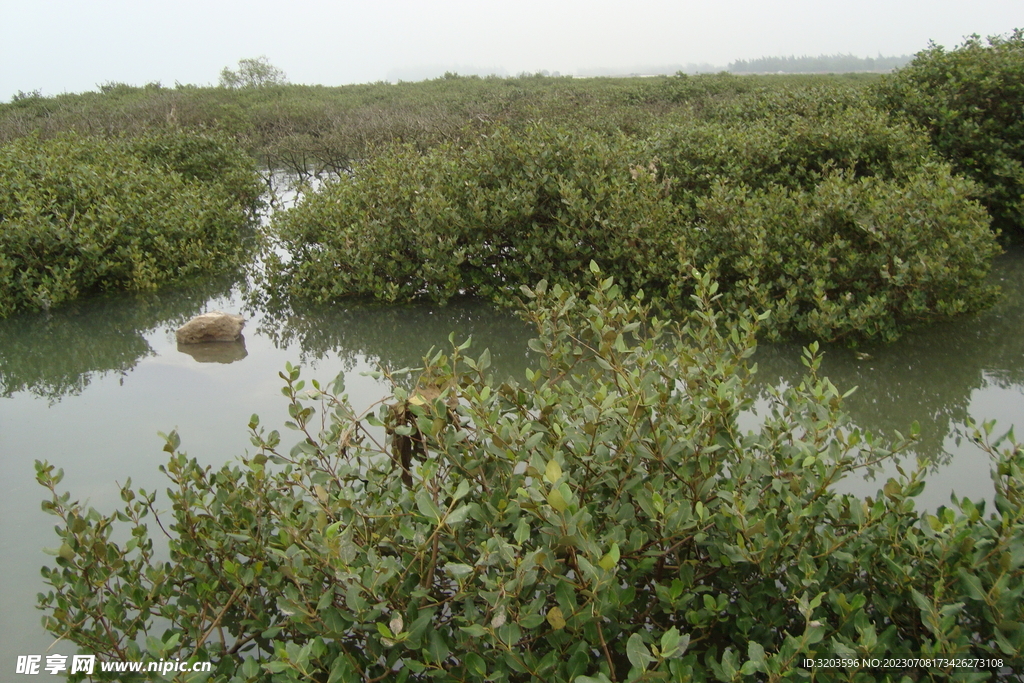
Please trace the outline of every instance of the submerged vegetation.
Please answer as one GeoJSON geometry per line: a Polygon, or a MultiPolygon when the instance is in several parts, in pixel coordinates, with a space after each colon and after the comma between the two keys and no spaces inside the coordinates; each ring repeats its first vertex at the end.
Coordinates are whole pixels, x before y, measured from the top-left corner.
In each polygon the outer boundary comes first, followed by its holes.
{"type": "MultiPolygon", "coordinates": [[[[86,508],[58,490],[62,474],[46,462],[37,464],[38,480],[53,492],[43,507],[60,518],[56,566],[43,570],[51,590],[40,598],[49,631],[107,659],[213,661],[212,681],[544,681],[586,683],[631,680],[795,680],[807,675],[804,658],[839,656],[859,660],[903,655],[984,657],[971,675],[1006,673],[1024,644],[1024,452],[1011,439],[1001,447],[981,428],[974,437],[993,459],[996,511],[963,498],[931,515],[914,510],[925,467],[887,481],[879,498],[864,500],[830,490],[841,477],[887,460],[915,439],[886,443],[850,425],[839,389],[819,376],[815,346],[805,352],[806,380],[773,396],[771,414],[757,433],[743,433],[736,418],[751,401],[748,390],[757,321],[749,312],[732,321],[718,309],[712,280],[693,273],[694,307],[683,325],[667,325],[599,273],[587,297],[555,286],[525,289],[525,314],[537,327],[535,366],[524,383],[491,381],[488,355],[468,356],[466,344],[430,354],[408,385],[395,375],[394,398],[365,414],[355,414],[340,385],[305,384],[296,368],[282,374],[295,445],[249,421],[256,452],[220,469],[204,467],[178,450],[178,435],[167,436],[169,504],[128,484],[122,490],[124,509],[106,513],[86,508]],[[155,527],[167,533],[168,561],[154,555],[155,527]]],[[[877,669],[855,666],[843,680],[871,680],[877,669]]],[[[934,665],[928,675],[956,680],[965,671],[934,665]]],[[[896,666],[884,669],[889,677],[921,670],[896,666]]],[[[836,669],[819,669],[819,680],[835,680],[836,669]]]]}

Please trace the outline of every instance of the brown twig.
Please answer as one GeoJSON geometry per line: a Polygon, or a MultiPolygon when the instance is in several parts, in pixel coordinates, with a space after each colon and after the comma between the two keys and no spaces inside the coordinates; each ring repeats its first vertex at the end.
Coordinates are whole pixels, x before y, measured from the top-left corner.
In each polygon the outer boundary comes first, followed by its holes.
{"type": "Polygon", "coordinates": [[[613,683],[616,681],[615,667],[602,630],[599,615],[594,615],[599,617],[595,621],[602,649],[609,667],[609,677],[613,683]]]}
{"type": "Polygon", "coordinates": [[[200,639],[195,646],[195,650],[200,649],[215,629],[219,627],[221,621],[240,594],[243,588],[242,586],[238,586],[228,600],[209,628],[200,639]]]}

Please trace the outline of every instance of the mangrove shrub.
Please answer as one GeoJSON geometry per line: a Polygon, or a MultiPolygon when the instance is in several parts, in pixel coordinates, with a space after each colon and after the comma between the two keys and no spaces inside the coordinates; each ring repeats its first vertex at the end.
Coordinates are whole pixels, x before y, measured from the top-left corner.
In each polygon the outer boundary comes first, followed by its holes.
{"type": "MultiPolygon", "coordinates": [[[[282,373],[295,446],[250,420],[254,452],[216,470],[178,452],[178,435],[167,436],[168,501],[126,484],[123,509],[101,514],[56,491],[63,474],[48,463],[37,464],[38,480],[53,492],[43,507],[59,518],[55,565],[42,570],[50,589],[39,598],[48,630],[102,659],[213,661],[212,681],[540,681],[587,683],[650,680],[805,680],[804,658],[839,656],[854,660],[891,655],[985,657],[971,670],[929,665],[931,679],[978,680],[986,672],[1007,673],[1024,645],[1024,451],[1011,440],[1002,448],[988,441],[989,424],[974,436],[993,458],[994,510],[963,498],[930,514],[915,511],[914,498],[924,487],[922,467],[888,480],[874,498],[835,494],[833,484],[898,454],[914,437],[887,444],[848,423],[840,390],[818,375],[815,346],[805,350],[806,381],[772,395],[770,413],[758,431],[742,431],[736,419],[751,404],[747,389],[757,321],[749,313],[730,323],[715,306],[715,284],[696,275],[694,310],[684,325],[669,325],[649,315],[639,297],[627,300],[610,280],[598,278],[586,298],[556,286],[524,290],[526,315],[538,328],[536,364],[523,381],[494,382],[488,375],[489,355],[468,356],[468,343],[431,353],[410,380],[394,372],[394,396],[364,415],[354,412],[341,383],[305,385],[296,367],[282,373]],[[151,531],[165,532],[170,555],[156,552],[151,531]]],[[[874,676],[921,675],[921,666],[820,668],[816,680],[874,680],[874,676]]]]}
{"type": "Polygon", "coordinates": [[[628,292],[645,291],[661,307],[675,312],[689,307],[688,268],[714,272],[730,301],[750,302],[775,313],[764,328],[771,335],[799,333],[823,339],[894,339],[912,324],[981,309],[992,302],[995,290],[984,281],[997,248],[985,210],[972,199],[974,188],[941,164],[921,135],[873,110],[846,109],[821,120],[771,115],[761,122],[690,122],[649,141],[540,123],[515,131],[501,127],[471,143],[442,145],[421,153],[403,145],[386,149],[277,217],[273,225],[289,256],[268,259],[268,283],[271,290],[325,302],[352,295],[399,302],[425,297],[443,302],[455,294],[503,295],[538,279],[571,284],[593,259],[628,292]]]}
{"type": "Polygon", "coordinates": [[[985,42],[976,34],[951,51],[934,44],[917,54],[910,64],[884,79],[875,89],[881,105],[890,111],[902,114],[927,131],[935,148],[951,162],[955,171],[977,181],[985,191],[981,199],[995,219],[995,226],[1019,237],[1024,229],[1024,118],[1021,114],[1024,103],[1024,29],[1016,29],[1008,36],[992,36],[985,42]]]}
{"type": "Polygon", "coordinates": [[[901,180],[927,163],[941,159],[931,148],[927,136],[899,120],[870,106],[860,94],[849,90],[822,87],[797,90],[766,89],[728,100],[699,117],[673,121],[659,128],[652,137],[652,151],[662,163],[665,173],[673,178],[673,197],[680,202],[690,202],[706,193],[719,178],[758,189],[778,185],[791,189],[811,189],[829,170],[841,170],[856,176],[901,180]]]}
{"type": "Polygon", "coordinates": [[[0,315],[55,306],[88,292],[117,289],[142,290],[198,273],[241,265],[246,231],[252,226],[260,194],[259,180],[248,157],[225,139],[189,133],[168,133],[138,138],[106,139],[65,134],[45,141],[34,135],[0,146],[0,315]]]}
{"type": "Polygon", "coordinates": [[[648,169],[639,167],[643,148],[623,135],[609,136],[550,125],[535,125],[521,132],[499,127],[477,143],[464,146],[449,143],[422,154],[407,146],[393,146],[303,200],[297,207],[275,217],[275,230],[290,254],[290,260],[270,257],[268,270],[271,289],[323,301],[348,296],[373,297],[387,301],[406,301],[421,297],[444,301],[459,293],[489,296],[539,279],[566,280],[583,272],[592,258],[634,291],[642,287],[661,291],[676,275],[672,241],[676,212],[662,187],[650,181],[648,169]]]}
{"type": "Polygon", "coordinates": [[[997,289],[986,282],[993,256],[999,252],[984,209],[971,199],[972,186],[938,163],[917,170],[901,181],[870,177],[854,178],[851,173],[829,172],[809,190],[793,190],[776,184],[760,190],[718,182],[707,196],[698,199],[699,229],[688,230],[682,251],[690,261],[704,265],[721,281],[729,308],[752,307],[773,312],[763,329],[770,338],[795,333],[803,337],[854,342],[865,339],[892,342],[909,326],[981,310],[993,303],[997,289]]]}

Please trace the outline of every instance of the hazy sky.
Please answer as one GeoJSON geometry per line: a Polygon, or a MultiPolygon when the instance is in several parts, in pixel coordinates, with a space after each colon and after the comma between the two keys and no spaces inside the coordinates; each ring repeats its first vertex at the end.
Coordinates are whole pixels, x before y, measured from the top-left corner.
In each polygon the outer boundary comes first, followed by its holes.
{"type": "Polygon", "coordinates": [[[216,84],[220,70],[244,58],[264,55],[294,82],[333,85],[375,81],[426,67],[454,70],[490,68],[512,74],[545,70],[571,74],[598,67],[624,68],[703,62],[723,66],[734,60],[770,56],[851,53],[860,56],[912,54],[933,41],[952,48],[967,34],[1003,34],[1024,23],[1024,7],[1019,0],[861,0],[855,3],[832,0],[675,0],[634,0],[628,3],[603,0],[522,0],[502,3],[456,0],[425,2],[386,0],[354,2],[339,0],[0,0],[0,102],[20,91],[42,90],[45,95],[91,90],[103,82],[216,84]]]}

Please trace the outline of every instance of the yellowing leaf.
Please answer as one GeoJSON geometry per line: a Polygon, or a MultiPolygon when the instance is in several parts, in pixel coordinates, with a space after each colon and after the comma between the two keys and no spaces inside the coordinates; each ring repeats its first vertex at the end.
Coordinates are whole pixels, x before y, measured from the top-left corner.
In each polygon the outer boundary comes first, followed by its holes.
{"type": "Polygon", "coordinates": [[[546,616],[547,621],[553,629],[560,630],[566,626],[566,621],[560,608],[556,606],[549,610],[546,616]]]}
{"type": "Polygon", "coordinates": [[[567,507],[567,503],[562,494],[558,489],[552,489],[547,496],[547,503],[558,512],[564,511],[567,507]]]}
{"type": "Polygon", "coordinates": [[[609,571],[615,568],[620,558],[620,551],[617,543],[613,543],[608,553],[605,554],[598,563],[600,567],[609,571]]]}
{"type": "Polygon", "coordinates": [[[556,460],[552,459],[547,463],[544,477],[550,484],[554,484],[562,477],[562,469],[556,460]]]}

